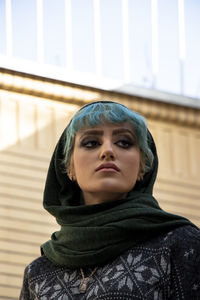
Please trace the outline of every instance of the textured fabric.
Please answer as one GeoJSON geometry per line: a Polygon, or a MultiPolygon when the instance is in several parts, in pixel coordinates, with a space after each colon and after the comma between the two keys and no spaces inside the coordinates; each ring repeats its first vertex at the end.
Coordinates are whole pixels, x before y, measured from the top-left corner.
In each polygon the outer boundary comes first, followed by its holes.
{"type": "Polygon", "coordinates": [[[167,213],[162,210],[152,195],[153,187],[157,175],[158,161],[155,145],[152,136],[148,132],[148,142],[154,156],[154,163],[150,171],[146,173],[143,180],[135,185],[134,189],[130,192],[125,200],[120,200],[102,204],[85,206],[83,203],[81,206],[81,196],[79,186],[72,182],[63,171],[61,163],[63,160],[63,150],[65,142],[65,131],[59,141],[54,152],[50,165],[47,177],[44,195],[44,206],[47,211],[53,215],[61,226],[61,230],[53,234],[50,240],[43,244],[41,248],[43,253],[55,264],[71,268],[92,266],[103,264],[116,257],[126,250],[133,246],[177,227],[192,223],[184,218],[167,213]]]}
{"type": "MultiPolygon", "coordinates": [[[[168,233],[134,247],[120,255],[118,258],[103,266],[98,268],[90,280],[85,294],[80,294],[78,290],[81,279],[80,269],[70,269],[56,266],[49,261],[45,256],[40,257],[29,265],[25,271],[23,288],[21,293],[20,300],[85,300],[94,300],[98,299],[105,300],[128,300],[132,299],[139,300],[200,300],[200,231],[190,226],[183,226],[168,233]]],[[[88,275],[92,269],[84,269],[85,275],[88,275]]]]}

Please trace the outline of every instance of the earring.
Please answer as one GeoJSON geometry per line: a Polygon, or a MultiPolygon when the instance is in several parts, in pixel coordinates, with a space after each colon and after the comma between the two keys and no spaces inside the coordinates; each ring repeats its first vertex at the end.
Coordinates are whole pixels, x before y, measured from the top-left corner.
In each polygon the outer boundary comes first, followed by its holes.
{"type": "Polygon", "coordinates": [[[67,167],[67,174],[70,179],[72,182],[76,181],[76,179],[74,167],[73,160],[71,156],[70,163],[67,167]]]}
{"type": "Polygon", "coordinates": [[[76,179],[75,174],[71,171],[69,171],[67,175],[68,175],[69,179],[72,181],[76,181],[76,179]]]}
{"type": "Polygon", "coordinates": [[[143,173],[139,173],[137,177],[137,181],[142,181],[144,176],[144,174],[143,173]]]}

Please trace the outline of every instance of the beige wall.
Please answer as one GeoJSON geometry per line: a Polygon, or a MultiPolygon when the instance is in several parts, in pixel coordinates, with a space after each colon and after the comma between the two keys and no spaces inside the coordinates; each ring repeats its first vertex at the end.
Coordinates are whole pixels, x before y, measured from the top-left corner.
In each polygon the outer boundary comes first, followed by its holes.
{"type": "Polygon", "coordinates": [[[69,85],[61,82],[55,82],[32,77],[22,74],[5,72],[0,74],[1,89],[0,94],[0,241],[0,299],[18,299],[20,288],[22,284],[22,277],[25,266],[40,254],[40,244],[47,240],[52,232],[58,228],[54,220],[42,209],[42,196],[49,160],[56,142],[71,116],[82,104],[99,99],[111,99],[121,102],[147,116],[149,127],[156,141],[160,160],[159,174],[155,189],[155,194],[161,206],[171,212],[183,215],[191,219],[195,224],[200,225],[200,220],[199,216],[200,204],[199,194],[200,190],[200,183],[198,177],[200,173],[200,115],[199,111],[171,105],[167,105],[157,102],[98,90],[69,85]]]}
{"type": "Polygon", "coordinates": [[[189,128],[186,126],[166,123],[166,122],[149,120],[149,127],[155,139],[160,163],[159,166],[158,179],[155,186],[155,195],[159,202],[162,208],[174,213],[183,215],[191,220],[200,227],[200,182],[199,178],[200,170],[200,131],[196,128],[189,128]]]}
{"type": "Polygon", "coordinates": [[[76,105],[68,105],[35,99],[31,96],[1,91],[0,96],[1,115],[0,162],[0,266],[0,299],[4,299],[5,296],[18,299],[19,289],[22,283],[22,276],[25,265],[40,254],[40,244],[48,239],[50,235],[57,227],[54,220],[42,209],[42,196],[45,178],[51,153],[58,137],[62,131],[71,115],[77,107],[76,105]]]}

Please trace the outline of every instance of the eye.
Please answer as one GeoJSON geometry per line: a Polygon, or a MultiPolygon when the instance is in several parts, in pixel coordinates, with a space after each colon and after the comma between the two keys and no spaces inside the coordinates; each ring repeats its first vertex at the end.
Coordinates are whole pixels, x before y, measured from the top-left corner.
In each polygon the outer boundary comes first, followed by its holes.
{"type": "Polygon", "coordinates": [[[88,149],[93,149],[99,146],[100,144],[101,143],[97,140],[93,139],[85,139],[87,140],[83,140],[81,143],[81,146],[88,149]]]}
{"type": "Polygon", "coordinates": [[[132,147],[133,147],[134,144],[133,141],[132,141],[128,139],[120,139],[116,142],[115,143],[115,144],[122,148],[128,149],[132,147]]]}

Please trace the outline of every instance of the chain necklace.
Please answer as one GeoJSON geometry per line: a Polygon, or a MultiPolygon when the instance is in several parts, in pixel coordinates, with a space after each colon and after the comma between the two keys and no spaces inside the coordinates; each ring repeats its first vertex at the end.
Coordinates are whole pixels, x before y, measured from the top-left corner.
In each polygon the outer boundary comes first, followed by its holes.
{"type": "Polygon", "coordinates": [[[82,277],[82,278],[79,288],[79,292],[81,293],[85,293],[87,288],[88,283],[90,279],[96,271],[97,270],[97,266],[91,273],[88,277],[85,277],[84,274],[83,270],[81,267],[80,269],[82,277]]]}

